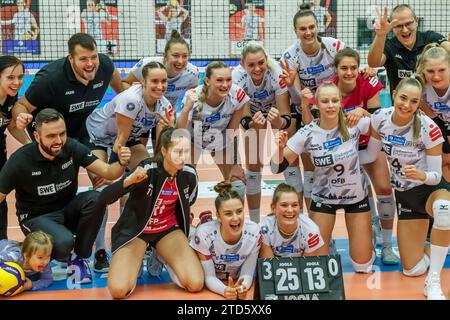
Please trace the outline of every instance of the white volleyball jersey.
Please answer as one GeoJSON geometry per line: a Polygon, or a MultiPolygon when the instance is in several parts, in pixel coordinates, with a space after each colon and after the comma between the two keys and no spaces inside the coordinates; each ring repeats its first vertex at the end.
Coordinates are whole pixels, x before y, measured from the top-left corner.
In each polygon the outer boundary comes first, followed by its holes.
{"type": "Polygon", "coordinates": [[[217,278],[221,280],[228,280],[229,275],[234,279],[239,278],[241,267],[247,258],[254,253],[259,251],[261,243],[261,232],[258,224],[248,220],[244,221],[241,238],[238,243],[231,245],[225,243],[221,236],[220,229],[221,224],[218,220],[213,220],[198,226],[195,235],[190,241],[190,245],[193,249],[202,254],[213,259],[217,278]]]}
{"type": "MultiPolygon", "coordinates": [[[[198,148],[218,151],[223,149],[233,141],[230,137],[226,135],[226,130],[235,111],[241,109],[250,99],[243,89],[233,84],[228,95],[218,107],[211,107],[205,102],[203,103],[199,101],[195,103],[189,115],[189,129],[193,142],[198,148]]],[[[200,97],[203,85],[193,89],[200,97]]],[[[181,108],[184,108],[186,97],[182,101],[181,108]]]]}
{"type": "Polygon", "coordinates": [[[442,120],[443,120],[445,124],[448,131],[450,131],[450,87],[448,88],[446,93],[441,97],[439,97],[432,86],[428,84],[425,91],[424,98],[426,102],[430,107],[435,114],[442,120]]]}
{"type": "Polygon", "coordinates": [[[260,224],[262,236],[262,240],[264,244],[271,247],[275,257],[294,257],[303,256],[304,253],[310,253],[323,246],[324,242],[318,226],[305,214],[300,214],[298,217],[298,223],[297,232],[287,239],[282,236],[279,231],[277,225],[277,220],[275,215],[268,215],[260,224]]]}
{"type": "Polygon", "coordinates": [[[158,112],[164,113],[164,109],[173,110],[170,102],[164,97],[157,101],[154,111],[150,111],[144,99],[142,85],[137,84],[124,91],[119,94],[102,108],[95,109],[86,120],[86,127],[92,142],[97,145],[107,147],[112,147],[117,136],[117,127],[115,113],[119,113],[126,117],[134,119],[132,127],[128,141],[136,140],[143,134],[158,124],[160,118],[158,112]]]}
{"type": "Polygon", "coordinates": [[[359,138],[361,134],[367,133],[370,122],[370,118],[362,118],[354,128],[348,128],[350,139],[344,142],[338,129],[325,130],[320,127],[314,122],[302,128],[292,137],[288,141],[287,146],[294,152],[299,155],[303,152],[307,153],[315,166],[315,176],[313,184],[311,198],[316,202],[334,205],[342,205],[353,204],[361,201],[367,196],[368,190],[368,185],[361,166],[359,162],[358,151],[359,138]]]}
{"type": "Polygon", "coordinates": [[[392,122],[392,116],[394,112],[394,107],[389,108],[383,108],[376,111],[371,118],[371,124],[373,129],[380,135],[384,151],[386,154],[390,165],[391,177],[391,184],[394,189],[400,191],[405,191],[423,184],[420,180],[407,179],[404,175],[404,169],[406,165],[414,165],[421,170],[427,171],[426,156],[426,150],[434,147],[444,141],[442,134],[438,126],[426,115],[419,115],[421,123],[421,129],[418,139],[414,142],[413,135],[413,120],[408,125],[400,127],[396,125],[392,122]]]}
{"type": "Polygon", "coordinates": [[[345,43],[340,40],[329,37],[321,37],[321,48],[318,54],[313,57],[306,55],[301,47],[301,42],[297,40],[294,44],[289,47],[283,54],[283,59],[287,61],[291,69],[293,69],[297,63],[299,66],[298,75],[303,87],[309,87],[314,94],[319,85],[324,81],[333,77],[336,75],[334,71],[334,59],[337,52],[345,47],[345,43]]]}
{"type": "Polygon", "coordinates": [[[274,68],[272,72],[269,68],[266,71],[263,81],[260,85],[255,85],[253,81],[243,67],[239,65],[238,67],[234,68],[232,73],[233,83],[244,89],[244,90],[250,98],[250,107],[252,115],[259,111],[261,111],[265,117],[272,107],[276,108],[276,97],[288,91],[287,85],[281,77],[282,71],[278,63],[274,62],[274,68]]]}
{"type": "MultiPolygon", "coordinates": [[[[185,69],[181,73],[174,77],[168,79],[168,85],[167,90],[164,96],[168,99],[174,108],[177,109],[177,102],[182,93],[188,88],[197,86],[199,79],[199,71],[197,67],[190,63],[188,63],[185,69]]],[[[145,57],[140,60],[130,71],[135,77],[136,79],[141,80],[142,78],[142,70],[144,66],[150,62],[155,61],[164,64],[163,57],[145,57]]]]}

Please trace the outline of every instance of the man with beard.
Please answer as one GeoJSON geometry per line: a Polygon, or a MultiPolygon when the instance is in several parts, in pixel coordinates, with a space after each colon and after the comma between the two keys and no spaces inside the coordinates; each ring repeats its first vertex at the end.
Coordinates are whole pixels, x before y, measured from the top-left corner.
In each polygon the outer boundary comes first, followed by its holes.
{"type": "Polygon", "coordinates": [[[368,54],[368,65],[373,68],[385,66],[389,81],[391,94],[402,78],[407,78],[414,74],[416,67],[417,59],[427,44],[434,42],[438,43],[450,53],[450,42],[442,35],[433,31],[428,31],[424,32],[418,31],[419,19],[412,8],[406,4],[399,4],[392,10],[390,22],[387,18],[387,8],[384,9],[384,15],[377,11],[378,18],[375,24],[375,29],[376,35],[368,54]],[[387,40],[387,36],[392,29],[395,36],[387,40]]]}
{"type": "MultiPolygon", "coordinates": [[[[96,41],[89,35],[85,33],[76,33],[68,41],[69,56],[52,62],[43,67],[36,75],[27,91],[12,110],[12,117],[18,128],[24,129],[41,109],[50,107],[59,111],[66,118],[67,136],[76,139],[85,145],[89,145],[89,136],[85,127],[85,120],[101,102],[109,85],[117,94],[123,90],[119,72],[115,68],[113,63],[106,55],[98,53],[96,41]]],[[[104,249],[104,241],[98,249],[95,257],[96,263],[106,270],[110,266],[104,249]]],[[[96,190],[109,182],[99,177],[94,177],[89,171],[89,176],[96,190]]],[[[34,129],[34,125],[30,124],[27,129],[31,134],[34,129]]]]}
{"type": "Polygon", "coordinates": [[[129,148],[120,146],[118,155],[119,161],[111,164],[107,164],[92,154],[88,148],[74,139],[67,137],[66,128],[63,116],[56,109],[47,108],[39,112],[36,117],[36,130],[34,134],[35,142],[24,146],[17,150],[6,163],[0,173],[0,203],[5,201],[6,195],[14,189],[16,193],[16,211],[22,231],[26,235],[34,231],[41,230],[51,235],[53,239],[53,247],[52,258],[61,261],[68,261],[68,273],[74,272],[76,283],[87,283],[93,281],[88,265],[84,260],[91,255],[92,247],[102,221],[105,207],[97,204],[98,191],[88,191],[77,194],[79,166],[81,166],[103,178],[111,180],[119,178],[124,172],[124,168],[128,163],[131,153],[129,148]]]}
{"type": "Polygon", "coordinates": [[[122,92],[121,78],[112,61],[106,55],[98,53],[96,41],[89,35],[85,33],[79,33],[72,35],[68,42],[69,56],[56,60],[48,64],[39,70],[23,97],[19,100],[19,104],[13,108],[13,119],[17,119],[17,127],[21,129],[30,123],[33,118],[26,113],[32,113],[34,117],[40,110],[50,107],[57,110],[67,119],[67,136],[82,141],[88,135],[84,128],[86,117],[100,104],[109,84],[116,93],[122,92]]]}

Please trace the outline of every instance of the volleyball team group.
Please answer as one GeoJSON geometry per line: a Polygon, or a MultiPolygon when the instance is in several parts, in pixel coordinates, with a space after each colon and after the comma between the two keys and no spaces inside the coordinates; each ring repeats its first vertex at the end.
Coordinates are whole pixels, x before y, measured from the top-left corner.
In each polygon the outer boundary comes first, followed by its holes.
{"type": "Polygon", "coordinates": [[[379,243],[382,263],[388,265],[400,264],[406,280],[426,274],[423,293],[429,300],[445,300],[440,277],[450,244],[450,147],[447,135],[450,129],[450,42],[434,31],[418,32],[418,18],[410,6],[403,4],[379,13],[375,26],[376,35],[368,54],[368,67],[361,69],[359,53],[338,39],[318,36],[317,17],[309,9],[300,9],[292,19],[297,40],[275,62],[259,42],[249,41],[243,49],[239,66],[232,68],[220,60],[209,63],[201,86],[197,67],[189,62],[189,46],[176,30],[172,31],[162,57],[147,57],[138,62],[122,80],[109,57],[97,52],[96,40],[84,33],[75,34],[68,41],[68,56],[49,63],[38,72],[24,95],[18,100],[18,92],[23,82],[24,64],[14,56],[0,56],[0,126],[1,130],[0,179],[0,262],[18,262],[27,274],[24,290],[38,290],[52,284],[51,259],[67,265],[67,275],[80,284],[93,282],[88,260],[94,248],[94,272],[108,272],[108,289],[114,299],[124,299],[132,294],[145,263],[147,272],[158,277],[165,266],[174,284],[190,292],[200,292],[204,287],[228,299],[246,299],[253,282],[258,258],[316,256],[337,253],[332,235],[337,210],[344,209],[351,263],[356,273],[371,273],[376,256],[375,247],[379,243]],[[195,219],[191,209],[197,198],[199,184],[196,168],[200,155],[206,151],[214,160],[224,180],[216,185],[215,213],[204,211],[195,219]],[[274,174],[283,173],[286,181],[276,187],[270,205],[271,213],[260,220],[262,168],[268,164],[274,174]],[[6,195],[15,189],[17,218],[26,239],[22,242],[8,240],[6,195]],[[120,200],[120,216],[111,231],[111,259],[106,251],[105,230],[109,205],[120,200]],[[394,105],[381,109],[380,94],[383,86],[376,77],[376,68],[385,66],[394,105]],[[79,166],[87,169],[94,190],[77,193],[79,166]],[[6,127],[12,137],[24,145],[6,159],[6,127]],[[278,148],[270,159],[253,155],[261,154],[272,138],[278,148]],[[118,94],[104,106],[96,109],[109,86],[118,94]],[[398,256],[392,248],[392,231],[397,211],[398,256]],[[239,143],[244,145],[244,164],[240,162],[239,143]],[[247,201],[250,219],[245,219],[244,205],[247,201]],[[147,144],[152,144],[153,155],[147,152],[147,144]],[[260,134],[268,129],[276,135],[260,134]],[[184,93],[180,108],[176,104],[184,93]]]}

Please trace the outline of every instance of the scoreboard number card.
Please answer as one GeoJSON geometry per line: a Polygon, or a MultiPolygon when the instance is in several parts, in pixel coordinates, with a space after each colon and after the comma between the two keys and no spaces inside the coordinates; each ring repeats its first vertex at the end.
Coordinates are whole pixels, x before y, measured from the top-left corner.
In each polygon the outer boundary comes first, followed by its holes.
{"type": "Polygon", "coordinates": [[[345,295],[341,262],[339,254],[329,256],[305,257],[258,259],[257,273],[257,284],[255,292],[255,298],[263,300],[345,300],[345,295]]]}

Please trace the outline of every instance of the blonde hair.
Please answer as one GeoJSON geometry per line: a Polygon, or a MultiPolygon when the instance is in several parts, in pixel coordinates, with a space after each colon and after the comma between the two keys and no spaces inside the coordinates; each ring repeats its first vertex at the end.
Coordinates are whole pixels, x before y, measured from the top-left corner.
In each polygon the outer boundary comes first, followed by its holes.
{"type": "Polygon", "coordinates": [[[252,40],[247,43],[244,47],[241,52],[241,61],[244,62],[246,57],[250,53],[254,53],[263,52],[267,60],[267,65],[269,70],[272,71],[275,69],[275,65],[276,63],[274,59],[268,54],[266,50],[259,42],[252,40]]]}
{"type": "Polygon", "coordinates": [[[52,241],[52,237],[48,234],[42,231],[34,231],[36,232],[29,233],[22,244],[22,255],[26,260],[34,254],[39,250],[43,250],[46,253],[51,254],[53,247],[52,241]]]}
{"type": "Polygon", "coordinates": [[[429,43],[424,49],[417,62],[416,67],[416,72],[422,82],[422,85],[426,83],[424,71],[425,64],[431,60],[444,59],[450,67],[450,54],[443,48],[437,43],[429,43]]]}
{"type": "MultiPolygon", "coordinates": [[[[350,135],[347,126],[345,117],[341,107],[339,108],[338,119],[338,128],[344,142],[350,139],[350,135]]],[[[323,88],[335,88],[339,94],[340,99],[342,97],[341,96],[339,88],[333,83],[329,82],[326,82],[321,85],[318,88],[316,92],[315,99],[316,97],[316,104],[319,100],[319,96],[323,88]]]]}
{"type": "MultiPolygon", "coordinates": [[[[395,90],[395,95],[398,95],[398,92],[408,85],[414,86],[420,89],[421,95],[421,97],[424,89],[424,86],[420,78],[416,78],[413,76],[414,77],[405,78],[400,81],[395,90]]],[[[413,139],[415,142],[418,138],[420,133],[421,127],[421,121],[419,115],[418,117],[420,107],[418,107],[414,114],[413,129],[413,139]]]]}

